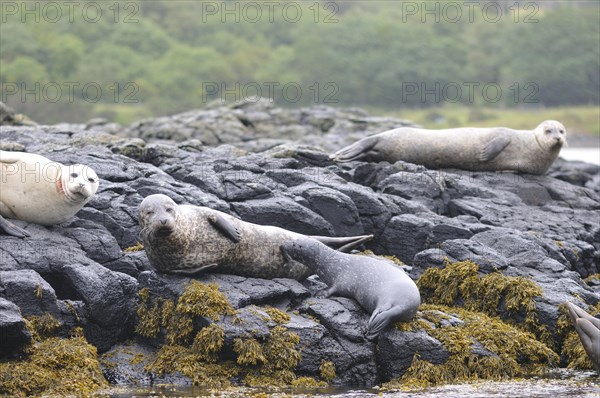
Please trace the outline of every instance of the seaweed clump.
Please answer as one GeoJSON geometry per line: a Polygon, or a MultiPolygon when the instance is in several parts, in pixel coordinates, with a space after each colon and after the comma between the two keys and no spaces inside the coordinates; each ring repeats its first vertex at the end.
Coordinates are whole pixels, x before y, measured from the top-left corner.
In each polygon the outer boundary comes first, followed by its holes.
{"type": "Polygon", "coordinates": [[[223,293],[219,291],[219,286],[216,284],[204,284],[193,279],[179,298],[177,304],[177,311],[186,314],[194,316],[203,316],[216,321],[222,314],[229,315],[234,315],[235,311],[223,293]]]}
{"type": "Polygon", "coordinates": [[[286,313],[285,312],[273,307],[267,306],[264,310],[275,323],[281,324],[288,323],[291,319],[290,315],[286,313]]]}
{"type": "Polygon", "coordinates": [[[301,355],[297,348],[300,341],[299,336],[295,333],[291,332],[282,326],[276,326],[271,331],[270,338],[263,344],[262,349],[266,360],[260,369],[249,372],[244,378],[244,383],[251,387],[270,385],[271,386],[281,386],[290,385],[296,378],[294,371],[301,359],[301,355]]]}
{"type": "Polygon", "coordinates": [[[491,379],[495,380],[533,374],[541,374],[550,366],[558,364],[559,358],[555,352],[535,337],[531,332],[525,331],[508,324],[497,318],[460,308],[437,305],[425,304],[421,306],[421,317],[411,320],[405,328],[409,330],[424,330],[443,344],[450,354],[449,360],[442,364],[433,364],[421,358],[418,353],[414,355],[411,365],[401,378],[390,381],[383,386],[388,389],[411,388],[481,379],[491,379]],[[473,353],[473,348],[478,342],[487,351],[487,355],[473,353]],[[449,316],[443,314],[454,314],[464,322],[443,322],[449,316]]]}
{"type": "Polygon", "coordinates": [[[33,317],[28,320],[28,327],[35,341],[25,351],[26,359],[19,361],[12,361],[0,363],[0,393],[12,396],[50,395],[89,395],[100,388],[109,386],[101,371],[96,348],[88,343],[82,336],[75,333],[74,337],[68,338],[50,337],[60,328],[60,323],[48,314],[38,317],[33,317]]]}
{"type": "Polygon", "coordinates": [[[253,337],[235,339],[233,349],[237,356],[235,361],[219,361],[224,343],[225,337],[223,329],[216,324],[212,323],[202,328],[194,335],[195,318],[202,317],[217,320],[224,315],[232,315],[236,313],[224,294],[220,292],[217,284],[205,284],[192,280],[177,300],[159,298],[152,302],[148,289],[143,289],[139,292],[140,300],[137,312],[139,318],[136,330],[142,337],[157,338],[163,333],[164,344],[149,363],[145,366],[145,370],[161,375],[178,372],[191,379],[194,384],[215,387],[227,387],[231,385],[231,379],[239,376],[247,386],[281,386],[297,384],[305,386],[322,383],[308,378],[297,378],[294,371],[302,358],[297,347],[300,341],[300,337],[280,324],[290,322],[290,315],[275,308],[265,307],[265,322],[272,321],[278,324],[271,329],[269,338],[262,342],[253,337]]]}
{"type": "Polygon", "coordinates": [[[320,375],[321,379],[328,383],[330,383],[336,376],[336,368],[334,363],[330,361],[322,361],[321,365],[320,366],[320,375]]]}
{"type": "Polygon", "coordinates": [[[548,344],[553,344],[551,337],[545,327],[540,324],[537,316],[535,298],[541,296],[543,292],[539,285],[527,278],[506,276],[498,272],[494,272],[483,276],[478,274],[479,266],[470,260],[453,263],[446,262],[446,268],[428,268],[417,281],[424,301],[433,304],[452,306],[462,305],[465,309],[482,312],[490,316],[496,316],[502,314],[502,308],[509,314],[523,314],[525,318],[523,324],[525,329],[536,334],[539,338],[548,344]]]}

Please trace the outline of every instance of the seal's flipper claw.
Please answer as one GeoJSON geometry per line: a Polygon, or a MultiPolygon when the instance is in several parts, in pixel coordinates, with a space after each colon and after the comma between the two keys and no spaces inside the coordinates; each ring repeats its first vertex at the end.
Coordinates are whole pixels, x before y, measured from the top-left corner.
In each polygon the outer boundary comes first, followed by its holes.
{"type": "Polygon", "coordinates": [[[487,162],[492,160],[498,156],[510,143],[510,137],[503,135],[501,135],[494,138],[485,145],[480,154],[479,159],[482,162],[487,162]]]}
{"type": "Polygon", "coordinates": [[[31,237],[30,233],[23,229],[15,225],[4,218],[4,217],[0,216],[0,230],[4,231],[6,234],[20,238],[31,237]]]}
{"type": "Polygon", "coordinates": [[[218,230],[226,237],[235,243],[239,242],[241,238],[241,234],[238,228],[229,221],[222,216],[217,214],[210,217],[208,219],[213,226],[218,230]]]}

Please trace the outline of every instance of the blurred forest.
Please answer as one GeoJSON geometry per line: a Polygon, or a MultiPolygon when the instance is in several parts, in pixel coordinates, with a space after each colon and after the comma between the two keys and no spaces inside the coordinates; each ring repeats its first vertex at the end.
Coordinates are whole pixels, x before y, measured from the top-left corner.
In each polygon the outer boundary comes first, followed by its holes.
{"type": "Polygon", "coordinates": [[[71,8],[62,2],[2,2],[0,33],[0,99],[38,122],[83,121],[98,115],[123,124],[142,117],[165,115],[204,106],[214,100],[238,101],[243,96],[272,96],[277,105],[289,107],[322,104],[337,106],[358,106],[394,112],[406,108],[438,107],[447,103],[483,108],[591,106],[600,104],[600,10],[598,1],[506,2],[479,1],[474,8],[456,7],[464,2],[342,1],[226,2],[174,1],[79,1],[71,8]]]}

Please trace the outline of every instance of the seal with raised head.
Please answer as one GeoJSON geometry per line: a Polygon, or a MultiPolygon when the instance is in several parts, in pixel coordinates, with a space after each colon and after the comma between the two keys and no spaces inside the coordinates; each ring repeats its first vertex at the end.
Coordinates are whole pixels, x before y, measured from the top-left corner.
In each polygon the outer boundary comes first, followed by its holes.
{"type": "Polygon", "coordinates": [[[600,319],[596,318],[589,314],[584,310],[570,302],[567,302],[568,311],[574,326],[578,334],[584,348],[588,356],[592,362],[597,372],[600,372],[600,319]]]}
{"type": "Polygon", "coordinates": [[[543,122],[533,130],[514,130],[502,127],[492,128],[459,128],[439,130],[432,130],[404,127],[383,132],[363,139],[330,155],[335,161],[344,162],[357,160],[372,161],[387,161],[391,163],[402,161],[423,165],[428,168],[455,168],[473,171],[513,171],[532,174],[544,174],[558,156],[561,149],[566,143],[566,131],[564,126],[556,121],[548,120],[543,122]]]}
{"type": "MultiPolygon", "coordinates": [[[[139,207],[139,222],[143,245],[151,263],[159,272],[189,275],[208,270],[257,278],[291,278],[299,280],[312,274],[305,265],[298,263],[286,263],[280,248],[283,242],[306,236],[274,226],[268,226],[249,223],[222,212],[205,207],[189,205],[178,205],[166,195],[154,194],[145,198],[139,207]]],[[[317,239],[340,250],[348,250],[372,239],[372,235],[351,237],[314,237],[317,239]]]]}
{"type": "Polygon", "coordinates": [[[99,179],[95,172],[88,166],[77,164],[68,166],[48,159],[40,155],[21,152],[0,151],[0,229],[12,236],[25,237],[30,235],[27,231],[6,220],[5,217],[47,226],[63,223],[75,215],[95,194],[99,185],[99,179]]]}
{"type": "Polygon", "coordinates": [[[337,295],[354,299],[366,310],[372,313],[368,325],[366,336],[367,340],[374,340],[388,324],[399,321],[408,321],[414,317],[421,302],[420,294],[418,288],[412,279],[400,268],[390,261],[372,256],[347,254],[338,252],[311,238],[302,238],[297,240],[289,241],[282,244],[282,251],[288,262],[293,260],[304,264],[317,274],[329,287],[325,292],[325,296],[337,295]]]}

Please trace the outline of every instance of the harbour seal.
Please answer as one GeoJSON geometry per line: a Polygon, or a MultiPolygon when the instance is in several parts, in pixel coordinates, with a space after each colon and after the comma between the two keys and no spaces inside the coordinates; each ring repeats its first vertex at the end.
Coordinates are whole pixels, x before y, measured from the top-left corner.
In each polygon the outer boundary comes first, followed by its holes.
{"type": "Polygon", "coordinates": [[[579,336],[583,346],[588,356],[592,362],[597,372],[600,372],[600,319],[592,316],[582,309],[575,305],[569,302],[567,302],[568,311],[575,328],[579,336]]]}
{"type": "Polygon", "coordinates": [[[421,302],[419,290],[411,278],[401,269],[389,261],[370,256],[356,255],[341,253],[331,249],[314,239],[305,238],[282,243],[281,249],[288,261],[294,260],[305,265],[315,272],[329,287],[325,292],[326,297],[333,295],[338,295],[355,299],[364,309],[372,313],[368,325],[366,336],[367,340],[374,340],[388,324],[399,321],[408,321],[414,317],[421,302]]]}
{"type": "MultiPolygon", "coordinates": [[[[160,272],[188,275],[208,270],[257,278],[291,278],[299,280],[309,276],[312,272],[305,266],[298,263],[287,264],[280,250],[281,243],[306,236],[279,227],[254,224],[241,220],[222,212],[205,207],[189,205],[178,205],[166,195],[156,194],[145,198],[139,207],[139,217],[140,233],[145,250],[152,265],[160,272]]],[[[342,250],[348,250],[366,241],[372,239],[372,235],[339,238],[314,237],[327,244],[338,247],[342,250]]]]}
{"type": "Polygon", "coordinates": [[[423,165],[428,168],[455,168],[473,171],[515,171],[532,174],[544,174],[558,156],[562,146],[566,144],[566,131],[564,126],[556,121],[548,120],[543,122],[533,130],[514,130],[502,127],[492,128],[460,128],[440,130],[430,130],[404,127],[383,132],[363,139],[330,155],[332,159],[341,162],[357,160],[372,161],[386,161],[393,163],[400,160],[423,165]]]}
{"type": "Polygon", "coordinates": [[[99,179],[95,172],[90,167],[78,164],[67,166],[50,160],[40,155],[21,152],[0,151],[0,228],[7,234],[19,237],[25,237],[30,235],[27,231],[7,221],[4,217],[21,220],[32,223],[48,226],[63,223],[75,215],[95,194],[99,185],[99,179]]]}

